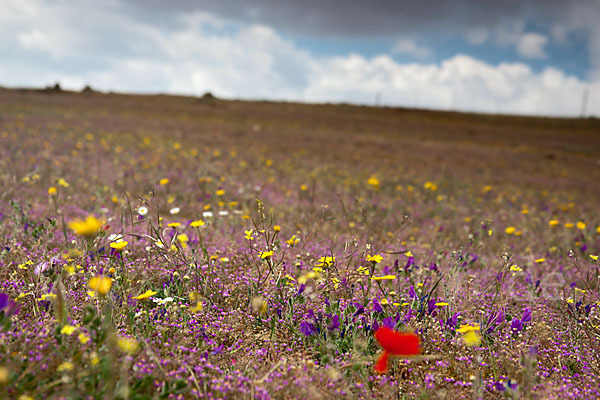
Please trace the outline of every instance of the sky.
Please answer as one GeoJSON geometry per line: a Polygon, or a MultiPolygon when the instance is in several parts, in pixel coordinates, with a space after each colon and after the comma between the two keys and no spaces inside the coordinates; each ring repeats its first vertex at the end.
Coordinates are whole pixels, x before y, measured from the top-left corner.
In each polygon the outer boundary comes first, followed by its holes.
{"type": "Polygon", "coordinates": [[[96,90],[135,93],[166,93],[200,96],[208,91],[220,98],[347,103],[540,116],[600,116],[600,0],[457,0],[453,1],[435,0],[169,0],[0,0],[0,87],[43,87],[59,82],[63,88],[77,90],[89,85],[96,90]]]}

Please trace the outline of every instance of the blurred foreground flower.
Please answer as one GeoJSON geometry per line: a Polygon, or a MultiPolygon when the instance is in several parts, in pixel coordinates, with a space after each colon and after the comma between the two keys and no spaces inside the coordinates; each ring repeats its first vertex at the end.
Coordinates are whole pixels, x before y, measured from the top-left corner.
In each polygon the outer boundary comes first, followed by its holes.
{"type": "Polygon", "coordinates": [[[128,338],[120,336],[118,336],[116,340],[117,345],[120,350],[125,353],[130,354],[134,353],[137,350],[138,346],[138,342],[133,339],[128,338]]]}
{"type": "Polygon", "coordinates": [[[471,347],[479,345],[481,342],[481,337],[479,333],[480,329],[479,325],[472,326],[468,324],[462,324],[456,331],[463,334],[462,340],[467,346],[471,347]]]}
{"type": "Polygon", "coordinates": [[[98,275],[90,279],[89,283],[89,287],[93,290],[97,292],[102,295],[105,295],[109,291],[112,284],[112,280],[110,278],[98,275]]]}
{"type": "Polygon", "coordinates": [[[69,222],[69,226],[78,236],[82,236],[87,238],[92,237],[96,235],[100,229],[104,221],[96,219],[94,215],[90,215],[84,220],[76,219],[69,222]]]}
{"type": "Polygon", "coordinates": [[[388,368],[388,360],[390,355],[395,356],[411,356],[418,355],[420,351],[419,349],[420,339],[415,333],[409,332],[398,332],[386,327],[380,327],[375,333],[375,338],[383,349],[383,351],[378,358],[374,368],[377,373],[381,374],[386,372],[388,368]]]}

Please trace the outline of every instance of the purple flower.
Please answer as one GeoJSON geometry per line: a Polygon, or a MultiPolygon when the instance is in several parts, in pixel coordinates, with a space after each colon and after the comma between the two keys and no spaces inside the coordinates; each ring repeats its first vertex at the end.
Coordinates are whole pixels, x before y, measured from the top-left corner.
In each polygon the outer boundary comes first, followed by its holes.
{"type": "Polygon", "coordinates": [[[12,301],[6,293],[0,293],[0,317],[5,318],[9,318],[14,315],[18,313],[20,309],[20,305],[12,301]]]}
{"type": "Polygon", "coordinates": [[[518,333],[519,332],[523,329],[523,324],[520,319],[513,319],[511,323],[511,329],[516,332],[518,333]]]}
{"type": "Polygon", "coordinates": [[[437,306],[435,305],[436,301],[435,299],[430,299],[427,304],[428,308],[428,314],[433,315],[433,316],[437,315],[437,311],[436,313],[432,313],[436,310],[437,306]]]}
{"type": "Polygon", "coordinates": [[[36,275],[40,275],[41,274],[47,270],[49,266],[48,262],[44,261],[40,263],[38,263],[38,264],[34,270],[34,272],[36,275]]]}
{"type": "Polygon", "coordinates": [[[522,318],[521,316],[521,321],[522,323],[529,322],[532,320],[532,313],[530,308],[528,307],[523,310],[522,318]]]}
{"type": "Polygon", "coordinates": [[[411,285],[409,289],[409,294],[408,292],[410,299],[415,299],[417,296],[413,286],[411,285]]]}
{"type": "Polygon", "coordinates": [[[355,307],[357,308],[354,314],[353,313],[353,317],[355,317],[363,313],[364,313],[364,307],[359,303],[355,303],[355,307]]]}
{"type": "Polygon", "coordinates": [[[383,312],[383,309],[380,304],[378,300],[377,299],[373,299],[373,308],[375,312],[383,312]]]}
{"type": "Polygon", "coordinates": [[[336,315],[332,317],[329,314],[328,316],[331,320],[327,327],[328,330],[332,331],[340,327],[340,320],[339,315],[336,315]]]}
{"type": "Polygon", "coordinates": [[[313,324],[306,321],[304,321],[300,323],[300,330],[304,335],[308,337],[309,336],[317,333],[317,330],[313,324]]]}
{"type": "Polygon", "coordinates": [[[499,310],[491,313],[486,324],[487,328],[486,333],[490,334],[491,333],[504,321],[505,317],[504,311],[505,310],[501,309],[499,310]]]}
{"type": "Polygon", "coordinates": [[[396,324],[395,320],[391,317],[387,317],[383,319],[382,324],[385,327],[390,329],[394,329],[396,324]]]}
{"type": "Polygon", "coordinates": [[[447,319],[445,323],[448,328],[452,330],[457,327],[459,313],[456,313],[447,319]]]}

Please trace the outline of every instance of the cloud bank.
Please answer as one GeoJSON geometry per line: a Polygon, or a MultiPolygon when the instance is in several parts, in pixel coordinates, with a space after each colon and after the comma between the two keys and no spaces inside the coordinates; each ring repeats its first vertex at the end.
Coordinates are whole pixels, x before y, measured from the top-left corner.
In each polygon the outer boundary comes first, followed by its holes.
{"type": "MultiPolygon", "coordinates": [[[[11,86],[42,86],[58,81],[66,88],[79,89],[89,83],[94,89],[144,93],[161,92],[196,95],[210,91],[219,96],[230,98],[373,104],[377,98],[385,105],[499,113],[580,116],[583,91],[590,90],[588,114],[600,115],[600,83],[583,81],[551,67],[537,73],[524,63],[516,62],[493,65],[464,54],[458,54],[437,63],[426,62],[428,49],[408,40],[397,42],[396,51],[419,53],[424,61],[400,64],[390,53],[370,57],[354,54],[339,56],[317,56],[264,23],[239,24],[217,15],[194,9],[169,15],[169,19],[157,20],[151,15],[142,18],[130,12],[131,4],[114,0],[100,3],[47,2],[39,0],[10,1],[0,11],[0,53],[5,61],[0,64],[0,84],[11,86]]],[[[523,31],[522,35],[513,40],[521,49],[525,57],[543,57],[547,37],[523,31]]],[[[473,41],[487,40],[487,32],[474,30],[470,34],[473,41]]]]}

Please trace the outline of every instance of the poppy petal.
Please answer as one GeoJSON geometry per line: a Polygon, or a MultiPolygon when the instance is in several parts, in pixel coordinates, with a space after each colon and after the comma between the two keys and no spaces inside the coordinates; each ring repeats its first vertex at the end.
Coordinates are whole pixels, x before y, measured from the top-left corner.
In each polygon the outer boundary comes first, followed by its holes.
{"type": "Polygon", "coordinates": [[[380,327],[375,333],[375,337],[384,350],[393,355],[402,356],[416,355],[419,354],[419,337],[414,333],[407,333],[397,332],[385,327],[380,327]]]}
{"type": "Polygon", "coordinates": [[[374,369],[376,373],[381,374],[385,373],[387,371],[388,367],[388,352],[384,350],[380,355],[377,360],[377,361],[374,366],[374,369]]]}

